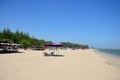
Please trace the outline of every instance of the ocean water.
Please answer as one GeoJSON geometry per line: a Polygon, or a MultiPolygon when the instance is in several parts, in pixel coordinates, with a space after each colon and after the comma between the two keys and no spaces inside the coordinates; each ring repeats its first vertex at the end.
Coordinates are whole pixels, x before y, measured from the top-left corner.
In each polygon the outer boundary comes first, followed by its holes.
{"type": "Polygon", "coordinates": [[[101,54],[107,55],[115,57],[120,58],[120,49],[98,49],[99,52],[101,52],[101,54]]]}
{"type": "Polygon", "coordinates": [[[97,49],[98,53],[101,54],[106,57],[109,58],[110,62],[109,63],[114,66],[118,68],[119,70],[120,68],[120,49],[97,49]]]}

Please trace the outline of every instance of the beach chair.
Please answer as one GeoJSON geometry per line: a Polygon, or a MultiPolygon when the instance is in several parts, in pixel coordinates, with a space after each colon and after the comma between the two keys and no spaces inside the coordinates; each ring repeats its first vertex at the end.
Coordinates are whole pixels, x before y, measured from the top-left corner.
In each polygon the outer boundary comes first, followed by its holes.
{"type": "Polygon", "coordinates": [[[47,52],[43,52],[44,56],[50,56],[47,52]]]}
{"type": "Polygon", "coordinates": [[[53,56],[55,55],[54,52],[51,52],[50,55],[53,56]]]}

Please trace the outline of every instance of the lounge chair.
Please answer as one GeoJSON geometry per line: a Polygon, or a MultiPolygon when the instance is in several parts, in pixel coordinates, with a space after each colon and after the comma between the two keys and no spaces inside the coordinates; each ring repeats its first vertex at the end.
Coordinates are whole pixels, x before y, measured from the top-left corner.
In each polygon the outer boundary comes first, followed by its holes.
{"type": "Polygon", "coordinates": [[[55,55],[54,52],[51,52],[50,55],[53,56],[55,55]]]}
{"type": "Polygon", "coordinates": [[[65,55],[55,55],[54,52],[51,52],[49,55],[47,52],[43,52],[44,54],[44,56],[52,56],[59,57],[63,57],[65,55]]]}
{"type": "Polygon", "coordinates": [[[50,56],[48,53],[44,52],[43,51],[45,57],[46,56],[50,56]]]}

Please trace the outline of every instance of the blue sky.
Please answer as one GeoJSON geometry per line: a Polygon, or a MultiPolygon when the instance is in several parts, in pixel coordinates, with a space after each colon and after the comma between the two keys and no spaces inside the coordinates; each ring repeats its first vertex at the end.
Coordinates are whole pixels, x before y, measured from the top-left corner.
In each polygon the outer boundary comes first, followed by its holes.
{"type": "Polygon", "coordinates": [[[68,41],[76,43],[85,44],[98,48],[120,48],[120,0],[0,0],[0,30],[2,30],[5,28],[9,28],[13,31],[19,30],[24,32],[28,32],[30,35],[40,39],[51,40],[55,42],[68,41]]]}

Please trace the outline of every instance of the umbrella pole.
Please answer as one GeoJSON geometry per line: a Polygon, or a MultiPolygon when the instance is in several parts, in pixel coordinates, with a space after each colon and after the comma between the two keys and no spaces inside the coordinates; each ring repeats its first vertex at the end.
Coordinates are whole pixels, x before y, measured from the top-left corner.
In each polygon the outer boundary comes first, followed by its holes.
{"type": "Polygon", "coordinates": [[[56,56],[57,54],[57,46],[56,48],[56,56]]]}
{"type": "Polygon", "coordinates": [[[59,54],[59,48],[58,46],[57,50],[58,56],[59,54]]]}
{"type": "Polygon", "coordinates": [[[58,49],[58,55],[59,53],[59,47],[58,49]]]}
{"type": "Polygon", "coordinates": [[[50,47],[48,47],[49,49],[48,48],[50,54],[50,47]]]}

